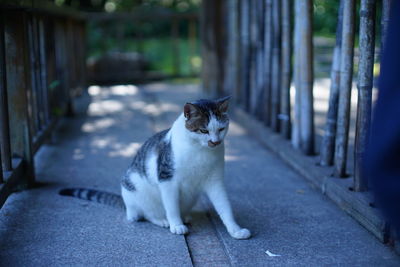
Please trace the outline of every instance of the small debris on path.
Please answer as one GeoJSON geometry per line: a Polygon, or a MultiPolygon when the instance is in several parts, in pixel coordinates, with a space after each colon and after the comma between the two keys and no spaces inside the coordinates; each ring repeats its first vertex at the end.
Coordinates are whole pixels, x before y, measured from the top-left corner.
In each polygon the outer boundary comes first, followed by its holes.
{"type": "Polygon", "coordinates": [[[278,257],[282,255],[280,255],[271,253],[269,250],[266,250],[265,252],[268,256],[273,257],[278,257]]]}

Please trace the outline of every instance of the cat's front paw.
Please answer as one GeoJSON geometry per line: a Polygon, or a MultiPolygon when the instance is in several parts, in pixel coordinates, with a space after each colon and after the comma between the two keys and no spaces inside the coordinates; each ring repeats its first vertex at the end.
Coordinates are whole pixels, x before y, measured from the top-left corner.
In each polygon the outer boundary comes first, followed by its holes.
{"type": "Polygon", "coordinates": [[[238,239],[247,239],[251,237],[251,233],[248,229],[244,228],[242,228],[238,230],[233,232],[230,232],[230,234],[233,238],[238,239]]]}
{"type": "Polygon", "coordinates": [[[170,227],[170,231],[171,233],[181,235],[186,234],[188,233],[188,229],[185,225],[181,224],[183,225],[171,225],[170,227]]]}

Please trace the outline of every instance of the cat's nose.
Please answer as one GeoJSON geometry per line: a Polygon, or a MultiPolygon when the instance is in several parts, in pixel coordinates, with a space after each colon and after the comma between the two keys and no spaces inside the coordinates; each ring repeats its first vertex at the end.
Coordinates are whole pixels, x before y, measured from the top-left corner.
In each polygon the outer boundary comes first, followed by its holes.
{"type": "Polygon", "coordinates": [[[208,146],[210,147],[214,147],[222,143],[220,142],[222,141],[218,141],[214,142],[210,140],[208,142],[208,146]]]}

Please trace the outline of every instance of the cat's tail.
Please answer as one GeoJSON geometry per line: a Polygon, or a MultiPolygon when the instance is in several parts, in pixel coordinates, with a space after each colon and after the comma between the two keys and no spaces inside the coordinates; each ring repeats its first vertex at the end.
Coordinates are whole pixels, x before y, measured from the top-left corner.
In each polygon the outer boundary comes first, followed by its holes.
{"type": "Polygon", "coordinates": [[[107,192],[90,189],[82,188],[64,188],[66,189],[61,189],[59,192],[60,195],[65,196],[75,197],[81,199],[95,202],[118,208],[124,208],[124,204],[121,196],[116,194],[107,192]]]}

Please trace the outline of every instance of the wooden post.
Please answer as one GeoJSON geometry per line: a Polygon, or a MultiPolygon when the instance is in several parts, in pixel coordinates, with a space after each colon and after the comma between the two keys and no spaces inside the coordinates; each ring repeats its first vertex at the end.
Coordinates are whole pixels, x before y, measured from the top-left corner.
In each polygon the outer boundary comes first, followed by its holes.
{"type": "Polygon", "coordinates": [[[21,11],[9,11],[3,16],[5,23],[5,28],[6,72],[8,100],[9,100],[10,121],[11,151],[23,159],[25,163],[25,175],[27,184],[31,186],[34,182],[34,172],[33,155],[30,131],[29,126],[27,90],[31,90],[30,73],[30,67],[28,51],[28,41],[26,40],[27,32],[27,20],[26,15],[21,11]]]}
{"type": "Polygon", "coordinates": [[[37,62],[37,55],[38,55],[37,51],[36,34],[36,24],[35,17],[31,15],[28,18],[28,41],[30,53],[31,82],[32,82],[31,89],[32,87],[31,93],[29,97],[30,104],[27,106],[31,109],[29,110],[31,120],[30,121],[31,132],[35,135],[39,130],[40,132],[41,123],[38,117],[39,113],[37,109],[38,108],[37,101],[37,86],[40,81],[38,78],[38,73],[37,69],[38,65],[37,62]]]}
{"type": "Polygon", "coordinates": [[[290,98],[291,71],[291,44],[292,40],[291,35],[291,26],[292,8],[290,0],[282,0],[281,5],[281,14],[282,36],[281,40],[282,54],[281,63],[282,61],[281,74],[281,84],[280,115],[279,113],[281,135],[286,139],[290,139],[291,127],[291,120],[290,115],[291,111],[290,98]]]}
{"type": "Polygon", "coordinates": [[[234,53],[233,58],[233,75],[232,79],[233,85],[232,89],[233,91],[233,97],[237,105],[240,101],[239,100],[241,87],[240,86],[241,81],[240,78],[241,71],[240,64],[240,19],[239,6],[240,0],[231,0],[233,7],[232,14],[231,13],[232,19],[232,25],[233,33],[232,31],[233,37],[232,52],[234,53]]]}
{"type": "Polygon", "coordinates": [[[257,39],[256,62],[256,72],[257,74],[255,79],[256,87],[256,106],[255,113],[256,111],[256,116],[259,120],[263,120],[264,104],[264,84],[265,80],[264,71],[264,27],[265,7],[265,1],[256,1],[257,7],[256,5],[257,17],[257,33],[256,37],[257,39]]]}
{"type": "Polygon", "coordinates": [[[339,177],[346,177],[347,152],[350,117],[350,111],[353,68],[354,41],[355,23],[355,0],[346,0],[343,7],[343,19],[341,59],[341,73],[340,82],[339,105],[337,127],[337,133],[335,141],[335,175],[339,177]]]}
{"type": "Polygon", "coordinates": [[[202,67],[203,86],[208,96],[213,97],[222,96],[223,94],[225,79],[225,72],[224,65],[225,59],[226,29],[224,26],[223,20],[225,13],[223,6],[224,1],[220,0],[215,1],[209,0],[203,0],[202,5],[201,21],[202,27],[202,57],[205,61],[202,67]]]}
{"type": "Polygon", "coordinates": [[[241,103],[244,109],[249,110],[249,89],[250,83],[249,79],[250,75],[250,15],[249,17],[250,11],[250,5],[249,1],[241,0],[240,4],[241,4],[241,53],[241,103]]]}
{"type": "Polygon", "coordinates": [[[332,67],[330,75],[330,82],[331,80],[330,89],[329,102],[326,123],[325,128],[325,132],[322,138],[321,144],[320,159],[320,166],[329,166],[333,164],[336,132],[337,119],[339,96],[340,72],[341,48],[342,36],[343,14],[343,5],[345,0],[341,0],[338,12],[338,22],[336,30],[336,42],[333,54],[332,67]]]}
{"type": "Polygon", "coordinates": [[[354,189],[356,191],[366,191],[368,187],[368,181],[362,170],[362,164],[364,160],[365,150],[368,142],[371,117],[372,91],[373,83],[374,52],[375,34],[375,16],[376,0],[361,0],[360,17],[360,29],[359,60],[358,83],[358,97],[357,116],[356,127],[355,150],[355,166],[354,189]]]}
{"type": "Polygon", "coordinates": [[[228,48],[226,60],[226,81],[224,85],[225,87],[224,91],[232,95],[233,99],[233,103],[237,103],[238,99],[238,92],[237,88],[239,88],[236,79],[237,75],[238,63],[238,6],[238,0],[227,1],[227,5],[228,15],[228,48]]]}
{"type": "Polygon", "coordinates": [[[313,97],[313,55],[312,32],[312,0],[297,0],[299,3],[300,26],[299,31],[300,44],[299,53],[300,71],[299,69],[301,107],[300,125],[300,147],[304,154],[311,155],[314,153],[314,120],[313,97]]]}
{"type": "Polygon", "coordinates": [[[292,127],[292,145],[296,148],[300,149],[300,133],[301,127],[300,123],[301,113],[301,97],[300,90],[301,92],[300,75],[300,71],[301,67],[300,62],[300,24],[301,20],[300,11],[300,2],[296,0],[295,5],[295,23],[293,43],[294,51],[294,74],[295,94],[294,111],[294,115],[292,127]]]}
{"type": "Polygon", "coordinates": [[[4,171],[10,171],[12,168],[11,155],[10,140],[9,117],[7,86],[6,60],[5,47],[5,43],[4,18],[4,14],[2,11],[0,14],[0,65],[0,129],[0,151],[2,155],[2,159],[0,162],[4,171]]]}
{"type": "MultiPolygon", "coordinates": [[[[48,85],[47,69],[46,48],[46,44],[45,46],[46,40],[45,41],[46,35],[44,27],[44,20],[43,18],[39,18],[38,32],[39,44],[39,51],[40,73],[41,77],[40,81],[41,81],[40,87],[43,92],[43,104],[44,114],[45,114],[44,118],[47,124],[51,120],[51,116],[49,108],[48,85]]],[[[77,55],[78,57],[81,55],[77,55]]]]}
{"type": "Polygon", "coordinates": [[[250,9],[250,77],[249,81],[250,89],[250,93],[249,110],[252,115],[256,115],[257,101],[258,94],[257,89],[257,60],[258,38],[257,33],[258,29],[257,16],[258,16],[257,11],[257,1],[249,1],[250,9]]]}
{"type": "Polygon", "coordinates": [[[381,54],[385,46],[385,41],[387,32],[388,22],[389,22],[390,8],[392,0],[382,0],[381,27],[381,42],[380,46],[381,54]]]}
{"type": "Polygon", "coordinates": [[[265,13],[264,36],[264,101],[263,105],[264,109],[263,116],[264,121],[267,126],[271,125],[271,80],[272,58],[272,42],[273,38],[272,35],[273,29],[272,16],[273,12],[272,7],[272,0],[266,0],[265,7],[265,13]]]}
{"type": "Polygon", "coordinates": [[[281,0],[273,0],[272,10],[273,14],[273,25],[272,58],[271,93],[271,129],[277,132],[279,131],[279,121],[278,116],[280,111],[280,107],[281,71],[281,18],[280,14],[281,14],[280,6],[281,0]]]}

